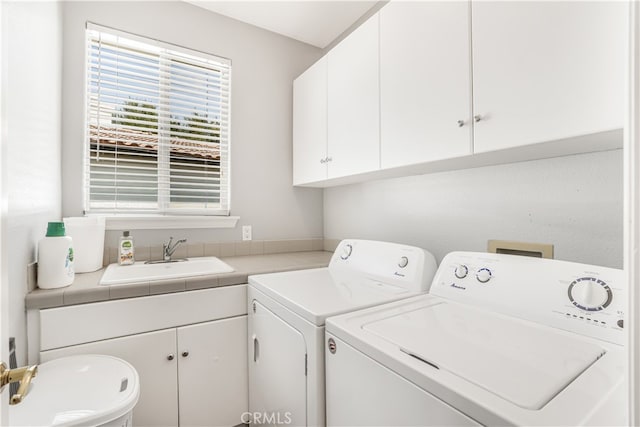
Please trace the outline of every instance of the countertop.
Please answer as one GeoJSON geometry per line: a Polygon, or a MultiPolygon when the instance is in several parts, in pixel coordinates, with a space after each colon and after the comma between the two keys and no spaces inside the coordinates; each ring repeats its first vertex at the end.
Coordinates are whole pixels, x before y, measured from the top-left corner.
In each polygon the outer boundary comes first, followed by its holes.
{"type": "Polygon", "coordinates": [[[90,273],[76,274],[73,284],[68,287],[48,290],[36,289],[27,295],[25,301],[26,309],[41,309],[144,296],[186,291],[247,283],[249,275],[323,267],[327,266],[333,253],[325,251],[306,251],[300,252],[226,257],[219,258],[234,268],[234,272],[214,275],[190,277],[181,279],[172,279],[121,285],[102,286],[98,284],[105,269],[90,273]]]}

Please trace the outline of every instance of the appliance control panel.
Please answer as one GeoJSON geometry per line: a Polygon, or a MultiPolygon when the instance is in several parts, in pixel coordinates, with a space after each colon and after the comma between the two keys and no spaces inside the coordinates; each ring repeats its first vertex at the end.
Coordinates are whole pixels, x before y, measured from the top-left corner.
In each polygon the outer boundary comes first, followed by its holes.
{"type": "Polygon", "coordinates": [[[429,293],[448,299],[570,331],[621,345],[626,342],[625,321],[625,312],[627,301],[627,282],[622,270],[564,261],[492,253],[452,252],[442,260],[429,293]]]}
{"type": "Polygon", "coordinates": [[[435,258],[430,252],[417,247],[386,242],[351,239],[347,239],[340,242],[333,255],[328,268],[336,274],[356,274],[365,276],[371,279],[414,292],[424,292],[428,290],[437,268],[435,258]]]}

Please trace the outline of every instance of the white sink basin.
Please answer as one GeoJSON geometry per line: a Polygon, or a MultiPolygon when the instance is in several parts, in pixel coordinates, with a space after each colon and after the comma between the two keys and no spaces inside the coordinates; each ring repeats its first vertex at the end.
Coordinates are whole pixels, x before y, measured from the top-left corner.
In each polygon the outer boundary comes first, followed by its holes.
{"type": "Polygon", "coordinates": [[[144,262],[136,262],[135,264],[123,266],[116,264],[112,264],[108,266],[100,281],[100,285],[113,285],[167,279],[172,279],[215,274],[233,272],[233,268],[216,257],[196,257],[184,261],[165,263],[157,263],[147,264],[144,262]]]}

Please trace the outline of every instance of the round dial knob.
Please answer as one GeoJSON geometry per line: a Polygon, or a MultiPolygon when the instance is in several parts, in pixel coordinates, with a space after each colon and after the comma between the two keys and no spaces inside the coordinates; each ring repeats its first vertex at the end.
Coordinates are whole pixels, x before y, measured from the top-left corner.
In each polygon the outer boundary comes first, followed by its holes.
{"type": "Polygon", "coordinates": [[[402,256],[399,260],[398,265],[398,267],[403,268],[404,268],[408,265],[409,261],[407,257],[406,256],[402,256]]]}
{"type": "Polygon", "coordinates": [[[477,280],[482,283],[487,283],[492,277],[492,271],[487,268],[482,268],[477,271],[476,276],[477,280]]]}
{"type": "Polygon", "coordinates": [[[346,244],[343,248],[342,254],[341,257],[342,260],[345,260],[350,257],[350,256],[352,252],[353,248],[351,244],[346,244]]]}
{"type": "Polygon", "coordinates": [[[462,265],[462,264],[457,266],[454,272],[455,276],[460,279],[465,278],[468,274],[468,268],[466,265],[462,265]]]}
{"type": "Polygon", "coordinates": [[[599,311],[605,308],[611,303],[613,295],[609,286],[602,280],[591,277],[583,277],[575,280],[571,283],[568,289],[569,298],[573,305],[581,309],[588,311],[599,311]]]}

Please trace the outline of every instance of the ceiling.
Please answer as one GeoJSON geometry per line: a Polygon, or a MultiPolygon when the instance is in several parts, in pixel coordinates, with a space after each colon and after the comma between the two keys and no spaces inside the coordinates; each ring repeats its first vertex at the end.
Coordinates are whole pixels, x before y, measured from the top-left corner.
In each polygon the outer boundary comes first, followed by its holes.
{"type": "Polygon", "coordinates": [[[249,1],[240,0],[232,1],[184,0],[189,3],[226,16],[239,20],[320,48],[324,48],[332,42],[378,2],[376,1],[249,1]]]}

